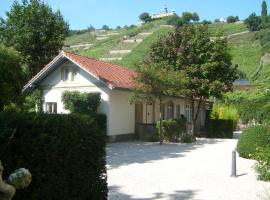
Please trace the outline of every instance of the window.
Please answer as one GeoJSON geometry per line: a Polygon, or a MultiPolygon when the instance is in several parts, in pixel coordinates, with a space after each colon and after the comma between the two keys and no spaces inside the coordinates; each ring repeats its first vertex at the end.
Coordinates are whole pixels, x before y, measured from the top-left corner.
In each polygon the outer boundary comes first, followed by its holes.
{"type": "Polygon", "coordinates": [[[77,77],[77,70],[75,69],[63,68],[61,74],[61,79],[62,81],[66,81],[70,80],[71,81],[75,81],[77,77]]]}
{"type": "Polygon", "coordinates": [[[46,108],[46,113],[54,114],[57,113],[57,103],[55,102],[48,102],[45,104],[46,108]]]}
{"type": "Polygon", "coordinates": [[[176,117],[179,118],[180,118],[181,114],[181,109],[180,105],[177,105],[176,108],[176,117]]]}
{"type": "Polygon", "coordinates": [[[167,119],[172,119],[174,116],[174,112],[173,111],[174,107],[173,103],[169,103],[167,106],[167,119]]]}
{"type": "Polygon", "coordinates": [[[185,111],[185,115],[188,122],[191,122],[192,120],[191,105],[190,104],[186,104],[185,111]]]}

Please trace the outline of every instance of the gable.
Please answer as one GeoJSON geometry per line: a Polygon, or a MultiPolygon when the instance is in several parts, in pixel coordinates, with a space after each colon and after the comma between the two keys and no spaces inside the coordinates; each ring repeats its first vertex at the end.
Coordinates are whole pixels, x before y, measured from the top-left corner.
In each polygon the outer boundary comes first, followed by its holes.
{"type": "MultiPolygon", "coordinates": [[[[37,74],[24,86],[23,91],[36,86],[43,80],[47,79],[47,84],[48,82],[57,84],[57,75],[53,78],[47,78],[50,74],[54,72],[58,67],[60,65],[68,60],[74,65],[76,65],[82,72],[81,74],[85,73],[95,80],[98,80],[98,84],[102,84],[106,86],[111,89],[117,88],[120,89],[133,89],[134,86],[133,81],[133,77],[135,76],[135,72],[131,70],[118,65],[113,64],[100,61],[86,57],[75,54],[62,51],[58,56],[57,56],[37,74]]],[[[86,77],[88,76],[83,76],[86,77]]]]}
{"type": "Polygon", "coordinates": [[[102,83],[94,77],[66,58],[62,63],[58,64],[50,73],[48,73],[42,81],[40,81],[39,85],[43,88],[62,87],[60,88],[73,87],[102,87],[108,87],[102,83]],[[65,72],[68,71],[68,80],[63,80],[64,72],[65,72]],[[71,73],[73,73],[76,72],[75,76],[73,76],[74,80],[71,80],[71,73]]]}

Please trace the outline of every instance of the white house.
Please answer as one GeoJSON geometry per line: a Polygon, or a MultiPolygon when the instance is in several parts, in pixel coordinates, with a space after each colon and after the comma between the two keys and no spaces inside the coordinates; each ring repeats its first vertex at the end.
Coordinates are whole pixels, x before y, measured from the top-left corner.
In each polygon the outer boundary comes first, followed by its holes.
{"type": "MultiPolygon", "coordinates": [[[[69,113],[69,111],[64,109],[63,103],[61,101],[61,96],[64,91],[69,90],[69,91],[76,90],[82,92],[99,92],[101,95],[101,104],[98,112],[106,114],[107,118],[107,134],[111,140],[126,139],[135,136],[135,132],[139,130],[137,125],[153,125],[159,118],[159,107],[156,103],[148,104],[132,104],[129,99],[134,85],[132,81],[135,72],[129,69],[116,65],[71,53],[63,51],[57,56],[36,75],[24,86],[23,91],[32,89],[38,86],[43,92],[43,97],[44,103],[43,108],[44,112],[51,113],[69,113]]],[[[179,117],[182,113],[190,122],[191,120],[191,106],[189,100],[184,98],[180,98],[168,97],[162,108],[163,116],[164,119],[179,117]]],[[[198,123],[199,128],[204,126],[206,112],[205,108],[201,108],[198,123]]]]}

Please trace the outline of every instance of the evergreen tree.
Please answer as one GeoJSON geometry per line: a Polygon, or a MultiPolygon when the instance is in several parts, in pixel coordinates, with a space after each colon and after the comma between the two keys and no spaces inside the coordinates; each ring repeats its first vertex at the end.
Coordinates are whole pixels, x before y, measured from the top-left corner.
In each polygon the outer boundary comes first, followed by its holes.
{"type": "Polygon", "coordinates": [[[265,25],[266,24],[268,20],[267,5],[266,1],[264,0],[262,3],[262,12],[261,10],[262,23],[265,25]]]}

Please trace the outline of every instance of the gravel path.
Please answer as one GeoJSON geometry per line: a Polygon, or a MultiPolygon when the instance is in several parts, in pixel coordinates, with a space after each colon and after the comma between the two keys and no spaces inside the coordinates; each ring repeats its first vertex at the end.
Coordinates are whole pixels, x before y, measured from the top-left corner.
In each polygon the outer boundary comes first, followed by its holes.
{"type": "Polygon", "coordinates": [[[265,200],[270,199],[270,183],[261,182],[257,180],[253,169],[254,161],[237,157],[237,178],[230,177],[231,161],[231,152],[236,147],[237,139],[228,140],[214,139],[198,139],[196,143],[192,144],[165,144],[161,146],[156,143],[117,143],[109,144],[107,148],[107,162],[108,174],[109,200],[143,200],[166,199],[189,200],[265,200]]]}

